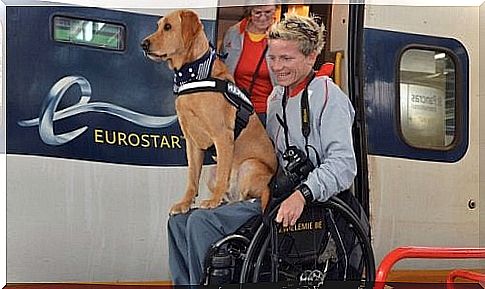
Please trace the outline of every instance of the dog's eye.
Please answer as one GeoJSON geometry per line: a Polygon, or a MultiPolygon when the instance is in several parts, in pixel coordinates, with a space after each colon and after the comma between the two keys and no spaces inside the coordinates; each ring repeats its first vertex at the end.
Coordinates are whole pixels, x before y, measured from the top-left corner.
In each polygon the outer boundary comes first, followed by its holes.
{"type": "Polygon", "coordinates": [[[166,23],[163,28],[166,32],[167,31],[171,29],[172,28],[171,24],[167,23],[166,23]]]}

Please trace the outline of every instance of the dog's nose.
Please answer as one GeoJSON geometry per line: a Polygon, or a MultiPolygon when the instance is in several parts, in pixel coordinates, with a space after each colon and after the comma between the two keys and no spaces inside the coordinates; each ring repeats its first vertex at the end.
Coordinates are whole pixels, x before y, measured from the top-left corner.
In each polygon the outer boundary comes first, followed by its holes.
{"type": "Polygon", "coordinates": [[[149,50],[150,45],[150,41],[148,39],[144,39],[141,44],[141,46],[143,50],[148,52],[149,50]]]}

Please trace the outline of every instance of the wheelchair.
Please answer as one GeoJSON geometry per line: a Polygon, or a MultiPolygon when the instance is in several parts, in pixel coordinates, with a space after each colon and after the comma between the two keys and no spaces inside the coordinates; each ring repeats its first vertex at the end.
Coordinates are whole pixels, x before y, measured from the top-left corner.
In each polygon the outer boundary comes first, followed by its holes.
{"type": "Polygon", "coordinates": [[[345,288],[372,288],[375,277],[375,262],[372,248],[370,243],[369,222],[359,203],[349,191],[345,191],[323,203],[314,203],[306,206],[296,225],[284,228],[274,221],[277,211],[282,200],[274,202],[266,214],[252,218],[234,233],[223,238],[213,244],[206,255],[203,280],[202,284],[210,287],[214,285],[218,288],[231,288],[231,284],[238,284],[239,288],[245,284],[269,282],[277,284],[277,288],[324,288],[345,280],[345,288]]]}

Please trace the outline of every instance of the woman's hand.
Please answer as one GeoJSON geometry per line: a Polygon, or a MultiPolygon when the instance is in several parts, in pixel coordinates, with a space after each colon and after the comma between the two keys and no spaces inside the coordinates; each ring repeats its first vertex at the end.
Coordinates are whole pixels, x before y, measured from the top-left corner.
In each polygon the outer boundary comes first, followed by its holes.
{"type": "Polygon", "coordinates": [[[298,190],[294,191],[287,199],[282,202],[278,211],[276,218],[276,223],[282,223],[283,227],[286,227],[295,225],[301,214],[305,205],[305,199],[302,193],[298,190]]]}

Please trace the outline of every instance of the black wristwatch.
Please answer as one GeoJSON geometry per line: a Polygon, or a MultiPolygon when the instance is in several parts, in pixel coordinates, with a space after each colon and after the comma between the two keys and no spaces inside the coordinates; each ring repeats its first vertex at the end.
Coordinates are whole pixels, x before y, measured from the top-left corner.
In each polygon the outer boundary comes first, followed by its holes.
{"type": "Polygon", "coordinates": [[[301,184],[297,189],[301,192],[305,200],[306,204],[308,204],[314,201],[314,197],[310,188],[305,184],[301,184]]]}

